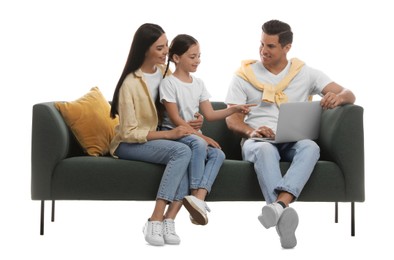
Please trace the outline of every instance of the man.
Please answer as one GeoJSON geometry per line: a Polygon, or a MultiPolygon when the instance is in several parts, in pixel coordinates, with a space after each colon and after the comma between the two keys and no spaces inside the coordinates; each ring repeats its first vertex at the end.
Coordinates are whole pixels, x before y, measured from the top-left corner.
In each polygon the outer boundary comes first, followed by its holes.
{"type": "Polygon", "coordinates": [[[240,104],[260,104],[251,108],[249,115],[235,114],[229,116],[226,120],[229,129],[242,136],[242,158],[253,163],[262,192],[267,203],[258,218],[262,225],[266,228],[275,226],[283,248],[294,248],[297,243],[295,232],[298,225],[298,213],[288,205],[297,199],[309,178],[320,155],[320,150],[317,144],[311,140],[302,140],[297,142],[276,144],[255,141],[248,138],[255,137],[274,137],[278,118],[280,104],[285,102],[308,101],[312,95],[318,94],[322,96],[320,105],[325,109],[331,109],[345,104],[354,103],[355,97],[353,93],[334,82],[325,74],[306,65],[298,59],[287,59],[287,53],[291,50],[293,34],[289,25],[276,19],[263,23],[262,30],[260,52],[260,61],[250,60],[244,61],[231,82],[226,99],[228,106],[240,104]],[[280,160],[292,161],[291,165],[286,174],[282,177],[279,165],[280,160]]]}

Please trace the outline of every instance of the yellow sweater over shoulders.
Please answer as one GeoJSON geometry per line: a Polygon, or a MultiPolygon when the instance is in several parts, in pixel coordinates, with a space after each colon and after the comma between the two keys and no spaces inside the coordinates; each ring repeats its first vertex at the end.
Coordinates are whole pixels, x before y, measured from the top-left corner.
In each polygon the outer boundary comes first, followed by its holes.
{"type": "Polygon", "coordinates": [[[289,100],[283,91],[288,86],[291,81],[298,73],[302,68],[305,63],[295,57],[289,61],[291,62],[290,69],[287,75],[283,78],[281,82],[275,86],[270,84],[264,84],[257,80],[252,68],[251,65],[258,61],[254,60],[246,60],[242,62],[241,67],[237,70],[236,74],[248,82],[254,87],[259,90],[263,92],[262,101],[271,103],[275,102],[279,107],[281,103],[285,103],[289,100]]]}

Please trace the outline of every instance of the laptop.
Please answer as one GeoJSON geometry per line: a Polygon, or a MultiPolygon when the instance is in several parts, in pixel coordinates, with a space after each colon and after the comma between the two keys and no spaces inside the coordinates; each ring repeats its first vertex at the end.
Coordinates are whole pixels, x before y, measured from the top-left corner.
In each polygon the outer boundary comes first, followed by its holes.
{"type": "Polygon", "coordinates": [[[320,123],[322,108],[319,101],[314,101],[310,102],[291,102],[280,104],[276,135],[274,139],[265,137],[259,138],[257,137],[249,138],[258,141],[262,141],[274,143],[295,142],[304,139],[314,140],[318,138],[320,129],[320,123]]]}

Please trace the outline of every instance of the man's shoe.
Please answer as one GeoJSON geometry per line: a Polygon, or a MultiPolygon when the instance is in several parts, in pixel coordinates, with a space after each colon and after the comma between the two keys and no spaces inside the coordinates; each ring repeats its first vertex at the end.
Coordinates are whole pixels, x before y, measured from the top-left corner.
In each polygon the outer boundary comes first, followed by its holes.
{"type": "Polygon", "coordinates": [[[165,244],[175,245],[179,245],[181,240],[180,241],[180,237],[176,234],[175,229],[175,223],[173,219],[165,219],[163,222],[163,236],[165,244]]]}
{"type": "Polygon", "coordinates": [[[164,245],[163,232],[163,222],[159,221],[152,221],[148,220],[145,224],[143,231],[144,237],[146,241],[147,242],[152,245],[157,246],[162,246],[164,245]]]}
{"type": "Polygon", "coordinates": [[[183,204],[190,214],[192,219],[198,224],[201,225],[206,225],[208,222],[206,211],[210,212],[210,210],[205,201],[199,199],[192,195],[188,196],[185,196],[183,200],[183,204]]]}
{"type": "Polygon", "coordinates": [[[259,220],[263,226],[267,229],[276,225],[280,217],[284,210],[284,209],[279,203],[275,202],[270,204],[266,205],[262,208],[262,212],[258,217],[259,220]]]}
{"type": "Polygon", "coordinates": [[[278,234],[280,238],[281,246],[286,249],[293,248],[297,245],[297,240],[295,234],[295,232],[299,222],[298,214],[297,213],[293,208],[288,207],[286,208],[285,208],[277,224],[276,229],[278,234]]]}

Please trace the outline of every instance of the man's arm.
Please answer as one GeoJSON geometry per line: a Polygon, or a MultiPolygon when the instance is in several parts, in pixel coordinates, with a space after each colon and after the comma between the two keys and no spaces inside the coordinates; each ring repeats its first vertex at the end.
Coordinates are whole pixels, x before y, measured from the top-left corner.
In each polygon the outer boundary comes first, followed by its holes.
{"type": "MultiPolygon", "coordinates": [[[[274,138],[275,135],[271,128],[264,126],[258,127],[260,128],[255,129],[251,127],[244,122],[245,114],[235,113],[225,118],[227,126],[230,130],[244,138],[259,137],[267,137],[274,138]]],[[[229,104],[228,106],[234,106],[233,104],[229,104]]]]}
{"type": "Polygon", "coordinates": [[[355,96],[351,90],[344,88],[338,84],[334,82],[331,82],[323,89],[322,94],[324,95],[321,101],[321,105],[324,109],[335,108],[335,107],[347,104],[353,104],[355,101],[355,96]]]}

